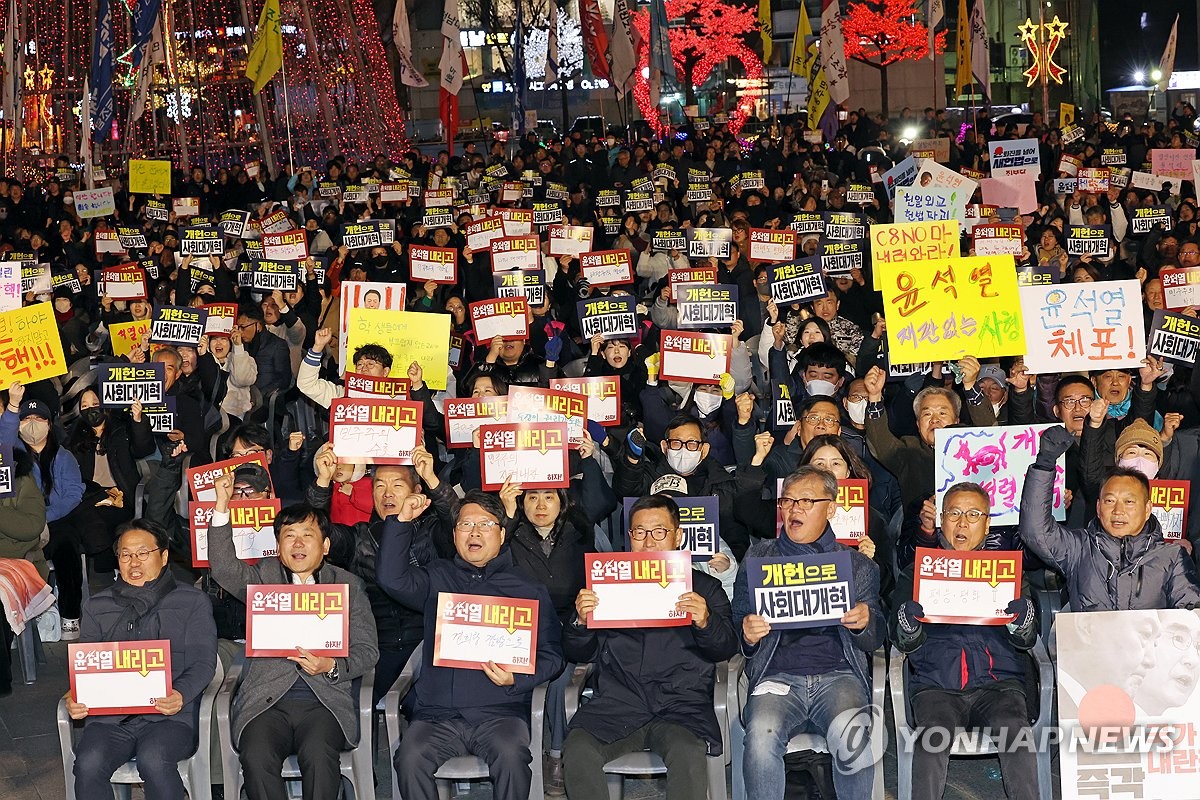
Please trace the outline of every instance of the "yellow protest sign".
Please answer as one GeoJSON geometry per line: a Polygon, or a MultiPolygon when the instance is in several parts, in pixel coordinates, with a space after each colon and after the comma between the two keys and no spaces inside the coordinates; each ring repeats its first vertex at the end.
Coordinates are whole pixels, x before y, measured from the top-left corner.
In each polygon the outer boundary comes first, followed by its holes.
{"type": "Polygon", "coordinates": [[[110,328],[110,341],[114,356],[127,356],[150,330],[151,319],[114,324],[110,328]]]}
{"type": "Polygon", "coordinates": [[[45,302],[0,313],[0,385],[7,389],[15,380],[26,384],[64,374],[68,369],[51,302],[45,302]]]}
{"type": "Polygon", "coordinates": [[[356,348],[366,344],[377,344],[386,348],[394,358],[390,376],[405,377],[410,364],[415,360],[422,368],[424,381],[431,389],[442,390],[446,388],[451,318],[449,314],[412,312],[354,307],[350,309],[347,327],[347,353],[352,355],[356,348]]]}
{"type": "Polygon", "coordinates": [[[1069,103],[1060,102],[1058,128],[1065,128],[1074,123],[1076,110],[1074,105],[1069,103]]]}
{"type": "Polygon", "coordinates": [[[148,194],[171,195],[171,162],[166,160],[132,159],[129,162],[129,191],[134,194],[148,194]]]}
{"type": "Polygon", "coordinates": [[[960,254],[960,223],[956,220],[941,220],[872,225],[870,229],[873,289],[882,292],[881,264],[956,257],[960,254]]]}
{"type": "Polygon", "coordinates": [[[958,359],[968,355],[982,359],[1025,354],[1020,301],[1013,256],[956,257],[931,260],[884,263],[880,267],[884,298],[890,364],[905,364],[958,359]]]}

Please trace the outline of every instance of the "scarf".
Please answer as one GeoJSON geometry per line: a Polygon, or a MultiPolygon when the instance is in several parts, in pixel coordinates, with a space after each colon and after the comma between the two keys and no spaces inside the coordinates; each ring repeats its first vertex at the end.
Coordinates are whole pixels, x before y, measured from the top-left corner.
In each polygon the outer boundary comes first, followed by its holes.
{"type": "Polygon", "coordinates": [[[139,587],[126,583],[122,578],[118,578],[112,591],[115,602],[123,609],[112,629],[102,632],[101,641],[140,640],[149,640],[161,638],[159,619],[155,613],[164,598],[177,588],[176,578],[169,570],[165,569],[159,577],[139,587]]]}

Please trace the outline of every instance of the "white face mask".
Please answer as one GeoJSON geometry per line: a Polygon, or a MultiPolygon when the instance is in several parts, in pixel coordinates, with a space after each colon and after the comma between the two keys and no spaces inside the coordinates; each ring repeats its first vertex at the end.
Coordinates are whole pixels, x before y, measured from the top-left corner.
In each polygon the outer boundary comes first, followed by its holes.
{"type": "Polygon", "coordinates": [[[20,438],[26,443],[35,446],[40,444],[47,439],[49,428],[49,423],[45,421],[39,420],[28,419],[19,423],[18,433],[20,438]]]}
{"type": "Polygon", "coordinates": [[[820,379],[805,382],[805,388],[809,396],[825,396],[834,397],[838,387],[832,382],[820,379]]]}
{"type": "Polygon", "coordinates": [[[705,417],[714,412],[720,406],[722,399],[721,395],[698,391],[693,398],[698,409],[705,417]]]}
{"type": "Polygon", "coordinates": [[[669,387],[686,402],[693,385],[691,383],[674,381],[667,381],[669,387]]]}
{"type": "Polygon", "coordinates": [[[853,401],[846,403],[846,409],[849,416],[854,423],[858,425],[865,425],[865,418],[867,401],[865,400],[853,401]]]}
{"type": "Polygon", "coordinates": [[[1152,458],[1142,457],[1128,458],[1119,460],[1118,467],[1134,470],[1143,474],[1149,480],[1153,480],[1156,476],[1159,469],[1159,463],[1152,458]]]}
{"type": "Polygon", "coordinates": [[[54,307],[57,312],[61,314],[70,311],[72,306],[72,301],[68,298],[63,298],[55,298],[54,303],[54,307]]]}
{"type": "Polygon", "coordinates": [[[667,462],[671,469],[680,474],[686,476],[691,474],[699,465],[703,458],[703,449],[695,451],[689,451],[685,449],[678,450],[668,450],[666,456],[667,462]]]}

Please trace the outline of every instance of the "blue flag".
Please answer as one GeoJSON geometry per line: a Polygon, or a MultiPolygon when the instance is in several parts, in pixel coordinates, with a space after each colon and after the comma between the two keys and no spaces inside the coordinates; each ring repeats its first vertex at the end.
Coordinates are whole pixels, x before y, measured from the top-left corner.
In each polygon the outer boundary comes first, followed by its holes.
{"type": "Polygon", "coordinates": [[[132,56],[132,62],[135,69],[139,67],[144,53],[153,33],[154,27],[157,23],[162,0],[139,0],[134,15],[134,50],[132,56]]]}
{"type": "Polygon", "coordinates": [[[649,64],[651,73],[658,72],[662,82],[670,87],[674,87],[678,84],[668,36],[669,27],[665,4],[665,0],[651,0],[650,7],[650,39],[649,64]]]}
{"type": "Polygon", "coordinates": [[[93,45],[91,73],[90,77],[92,117],[92,138],[95,143],[99,144],[109,135],[115,115],[113,92],[113,79],[114,69],[113,58],[112,17],[110,0],[99,0],[97,27],[93,45]]]}

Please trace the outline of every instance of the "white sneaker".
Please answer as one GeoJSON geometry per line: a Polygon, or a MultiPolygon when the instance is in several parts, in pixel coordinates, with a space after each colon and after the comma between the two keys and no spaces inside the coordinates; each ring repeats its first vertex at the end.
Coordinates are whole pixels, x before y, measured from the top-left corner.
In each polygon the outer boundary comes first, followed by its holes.
{"type": "Polygon", "coordinates": [[[80,619],[69,619],[63,618],[61,628],[62,630],[61,641],[77,641],[80,637],[80,619]]]}

